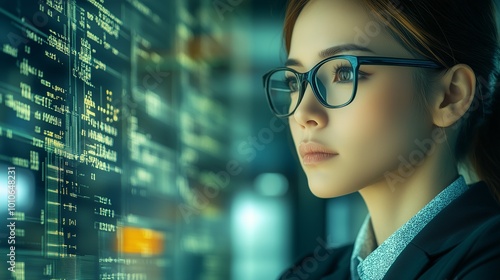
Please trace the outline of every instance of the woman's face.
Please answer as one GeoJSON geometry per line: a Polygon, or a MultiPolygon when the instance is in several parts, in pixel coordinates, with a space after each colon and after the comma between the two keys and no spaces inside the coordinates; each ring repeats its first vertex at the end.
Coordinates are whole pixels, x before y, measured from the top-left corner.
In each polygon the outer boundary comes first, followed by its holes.
{"type": "MultiPolygon", "coordinates": [[[[403,159],[415,149],[415,139],[423,140],[432,128],[432,123],[417,105],[417,91],[413,80],[415,68],[389,66],[361,65],[360,70],[369,75],[358,82],[358,89],[354,101],[346,107],[335,109],[327,109],[318,102],[309,85],[301,102],[294,115],[290,116],[290,127],[302,166],[307,176],[311,191],[318,197],[333,197],[357,191],[365,187],[386,182],[385,176],[386,172],[395,172],[403,159]]],[[[361,1],[345,0],[312,0],[304,8],[295,24],[292,36],[288,60],[293,62],[291,67],[302,73],[308,71],[324,58],[325,50],[344,45],[354,45],[371,50],[347,50],[341,47],[336,54],[330,53],[326,56],[338,55],[377,56],[407,58],[412,58],[409,52],[396,42],[381,25],[372,19],[369,14],[361,5],[361,1]]]]}

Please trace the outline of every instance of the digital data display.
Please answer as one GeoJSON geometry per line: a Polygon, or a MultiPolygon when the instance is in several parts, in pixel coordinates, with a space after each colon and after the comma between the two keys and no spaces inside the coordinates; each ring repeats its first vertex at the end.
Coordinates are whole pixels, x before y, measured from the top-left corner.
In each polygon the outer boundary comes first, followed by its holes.
{"type": "Polygon", "coordinates": [[[215,242],[210,235],[225,239],[224,233],[214,236],[212,224],[217,218],[216,211],[210,211],[211,205],[197,208],[193,193],[210,181],[210,165],[226,162],[217,148],[224,145],[217,140],[199,137],[203,132],[203,120],[218,121],[223,113],[216,103],[208,105],[219,110],[208,110],[195,104],[208,104],[201,94],[189,96],[192,106],[183,105],[182,83],[203,83],[183,62],[180,44],[185,40],[183,17],[190,7],[172,1],[56,0],[30,1],[1,1],[0,8],[0,219],[3,225],[0,231],[1,279],[197,279],[198,272],[209,279],[223,279],[227,269],[222,269],[222,260],[212,257],[211,266],[202,265],[215,242]],[[207,153],[210,164],[198,159],[207,153]],[[188,128],[180,132],[179,123],[188,128]],[[191,115],[201,116],[199,120],[193,120],[191,115]]]}

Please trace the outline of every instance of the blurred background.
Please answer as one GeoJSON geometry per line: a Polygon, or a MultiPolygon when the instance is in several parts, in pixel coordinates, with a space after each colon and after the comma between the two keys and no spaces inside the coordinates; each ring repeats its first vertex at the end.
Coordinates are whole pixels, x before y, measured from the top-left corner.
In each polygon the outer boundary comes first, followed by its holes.
{"type": "Polygon", "coordinates": [[[262,86],[262,75],[273,67],[281,66],[285,59],[281,30],[285,7],[285,1],[215,0],[181,1],[143,0],[31,1],[11,0],[0,2],[0,121],[0,279],[154,279],[219,280],[274,279],[295,260],[318,247],[337,246],[353,241],[366,210],[357,194],[329,200],[315,198],[309,190],[290,139],[287,121],[275,118],[269,111],[262,86]],[[15,271],[8,270],[9,253],[15,245],[15,271]],[[15,220],[15,244],[9,243],[12,233],[7,226],[15,220]],[[9,196],[8,189],[15,184],[15,196],[9,196]],[[15,170],[15,178],[9,178],[9,170],[15,170]]]}

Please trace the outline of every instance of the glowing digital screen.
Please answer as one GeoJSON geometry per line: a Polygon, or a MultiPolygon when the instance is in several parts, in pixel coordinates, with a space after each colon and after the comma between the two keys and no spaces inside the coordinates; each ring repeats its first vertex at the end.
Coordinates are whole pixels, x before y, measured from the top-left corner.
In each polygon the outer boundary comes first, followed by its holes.
{"type": "Polygon", "coordinates": [[[180,33],[180,26],[189,29],[183,21],[188,13],[188,5],[160,1],[57,0],[29,1],[13,0],[0,3],[0,109],[0,217],[2,225],[0,232],[0,260],[9,267],[0,271],[0,279],[190,279],[194,275],[219,275],[230,268],[200,265],[209,253],[213,234],[198,230],[218,216],[216,201],[202,207],[191,199],[212,167],[199,159],[207,157],[224,162],[221,148],[225,145],[205,130],[208,120],[221,121],[222,105],[196,92],[196,85],[203,86],[194,66],[190,65],[178,45],[191,40],[188,35],[180,33]],[[179,88],[187,85],[194,90],[189,97],[180,95],[179,88]],[[194,271],[186,266],[199,266],[194,271]],[[181,133],[179,123],[185,125],[181,133]]]}

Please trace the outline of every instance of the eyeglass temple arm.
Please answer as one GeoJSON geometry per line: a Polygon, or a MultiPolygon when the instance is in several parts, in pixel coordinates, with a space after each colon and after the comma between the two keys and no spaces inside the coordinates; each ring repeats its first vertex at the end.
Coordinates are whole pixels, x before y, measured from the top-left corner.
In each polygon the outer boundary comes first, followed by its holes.
{"type": "Polygon", "coordinates": [[[432,68],[437,69],[444,67],[430,60],[407,59],[393,58],[370,57],[359,57],[359,64],[372,65],[386,65],[415,67],[432,68]]]}

